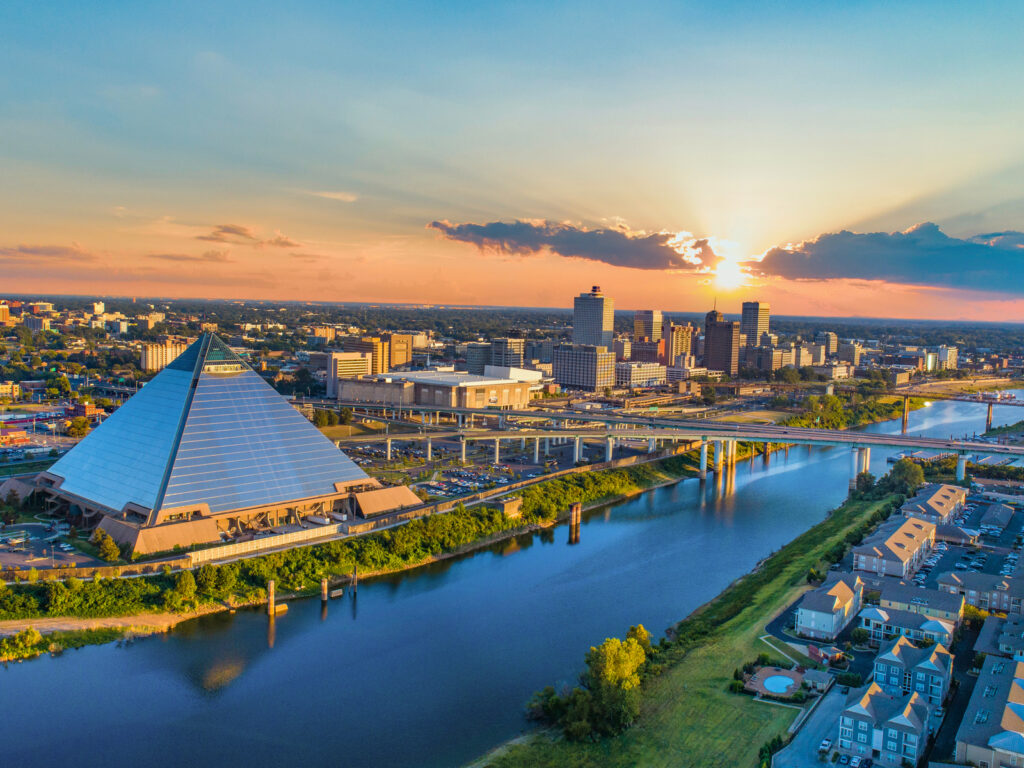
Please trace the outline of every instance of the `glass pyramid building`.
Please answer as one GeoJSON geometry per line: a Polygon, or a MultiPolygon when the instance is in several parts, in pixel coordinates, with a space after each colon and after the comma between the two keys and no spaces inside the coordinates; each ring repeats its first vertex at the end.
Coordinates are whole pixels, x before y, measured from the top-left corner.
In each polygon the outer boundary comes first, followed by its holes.
{"type": "MultiPolygon", "coordinates": [[[[72,515],[80,515],[87,521],[101,513],[136,529],[192,521],[217,521],[199,526],[193,539],[217,540],[223,533],[236,533],[259,516],[271,525],[309,513],[330,514],[353,489],[378,485],[217,337],[207,333],[191,346],[40,477],[53,498],[66,502],[72,515]]],[[[103,525],[117,538],[114,527],[103,525]]]]}

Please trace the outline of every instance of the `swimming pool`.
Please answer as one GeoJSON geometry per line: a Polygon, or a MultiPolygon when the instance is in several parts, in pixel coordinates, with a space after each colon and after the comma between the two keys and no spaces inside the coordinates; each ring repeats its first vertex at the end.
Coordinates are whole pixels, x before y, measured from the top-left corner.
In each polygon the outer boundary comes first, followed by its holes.
{"type": "Polygon", "coordinates": [[[793,679],[784,675],[772,675],[763,680],[762,685],[769,692],[777,694],[784,694],[796,683],[793,679]]]}

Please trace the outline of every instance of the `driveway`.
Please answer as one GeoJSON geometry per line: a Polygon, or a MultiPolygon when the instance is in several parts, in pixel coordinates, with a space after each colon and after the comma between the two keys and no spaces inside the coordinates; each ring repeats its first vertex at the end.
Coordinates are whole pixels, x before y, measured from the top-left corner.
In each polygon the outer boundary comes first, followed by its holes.
{"type": "Polygon", "coordinates": [[[954,648],[954,659],[953,674],[958,686],[950,699],[946,702],[946,716],[936,735],[935,741],[925,756],[926,760],[943,759],[952,759],[954,753],[957,733],[978,678],[967,674],[973,663],[974,654],[972,650],[978,636],[978,631],[964,628],[960,642],[954,648]]]}
{"type": "Polygon", "coordinates": [[[838,686],[833,686],[803,725],[789,745],[774,755],[771,768],[821,768],[833,765],[818,758],[818,747],[824,737],[833,740],[833,750],[838,736],[838,719],[845,703],[846,696],[839,692],[838,686]]]}

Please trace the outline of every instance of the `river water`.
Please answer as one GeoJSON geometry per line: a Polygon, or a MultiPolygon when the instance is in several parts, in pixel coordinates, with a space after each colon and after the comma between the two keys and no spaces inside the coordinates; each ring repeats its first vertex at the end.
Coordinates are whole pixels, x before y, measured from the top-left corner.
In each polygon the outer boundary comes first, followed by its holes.
{"type": "MultiPolygon", "coordinates": [[[[850,465],[849,450],[795,448],[739,465],[728,493],[714,483],[689,480],[592,512],[582,524],[579,544],[569,545],[567,526],[513,540],[475,554],[361,585],[357,596],[331,601],[325,613],[318,600],[297,601],[270,632],[267,618],[255,610],[208,617],[181,626],[171,633],[126,644],[91,647],[0,669],[0,766],[247,766],[453,766],[474,758],[527,727],[521,711],[531,693],[547,684],[572,683],[588,647],[640,621],[657,635],[709,599],[767,555],[815,523],[845,498],[850,465]]],[[[972,434],[984,430],[985,405],[941,402],[910,414],[910,432],[935,436],[972,434]]],[[[1024,418],[1024,408],[996,407],[996,425],[1024,418]]],[[[885,473],[887,451],[872,450],[872,472],[885,473]]],[[[878,432],[897,432],[899,421],[867,427],[878,432]]]]}

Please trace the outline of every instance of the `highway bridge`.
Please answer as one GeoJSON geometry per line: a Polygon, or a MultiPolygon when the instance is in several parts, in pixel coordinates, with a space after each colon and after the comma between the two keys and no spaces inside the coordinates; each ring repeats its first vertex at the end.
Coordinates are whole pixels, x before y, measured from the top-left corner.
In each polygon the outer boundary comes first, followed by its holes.
{"type": "MultiPolygon", "coordinates": [[[[773,445],[807,445],[851,448],[851,485],[859,473],[868,470],[871,447],[932,451],[958,455],[957,479],[964,479],[968,456],[976,455],[998,455],[1024,460],[1024,446],[997,445],[985,442],[849,431],[719,422],[671,420],[607,414],[603,415],[566,413],[540,415],[535,412],[505,411],[486,414],[499,420],[498,429],[476,429],[471,425],[472,417],[462,418],[464,409],[442,409],[456,417],[456,428],[403,434],[360,436],[337,441],[339,445],[385,442],[386,454],[390,460],[393,440],[425,442],[429,461],[435,441],[458,441],[464,463],[467,443],[483,441],[493,444],[495,464],[500,460],[502,441],[520,441],[521,447],[532,441],[535,462],[539,463],[542,449],[546,456],[552,445],[573,441],[575,461],[581,460],[584,440],[605,441],[605,460],[613,459],[615,446],[626,441],[648,441],[648,452],[655,452],[661,443],[686,443],[700,449],[700,477],[705,479],[708,468],[709,449],[713,449],[715,470],[734,465],[739,442],[773,445]],[[507,428],[509,418],[520,417],[550,422],[542,428],[507,428]]],[[[435,416],[423,415],[424,421],[440,428],[440,411],[434,411],[435,416]]]]}

